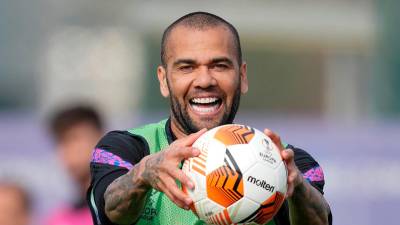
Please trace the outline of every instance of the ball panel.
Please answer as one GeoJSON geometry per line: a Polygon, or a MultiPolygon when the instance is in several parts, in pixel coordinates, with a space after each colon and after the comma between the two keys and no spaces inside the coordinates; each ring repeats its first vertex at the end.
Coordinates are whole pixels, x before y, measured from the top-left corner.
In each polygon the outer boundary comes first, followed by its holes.
{"type": "Polygon", "coordinates": [[[194,142],[192,146],[198,148],[200,150],[208,150],[208,143],[209,145],[210,140],[213,140],[212,136],[214,135],[212,134],[216,132],[212,130],[216,129],[215,128],[213,129],[208,131],[202,135],[194,142]]]}
{"type": "Polygon", "coordinates": [[[283,194],[279,192],[275,192],[272,196],[261,204],[258,210],[257,210],[253,221],[257,223],[258,224],[264,224],[271,220],[275,214],[276,214],[283,203],[285,199],[284,194],[283,194]]]}
{"type": "Polygon", "coordinates": [[[216,214],[212,216],[210,216],[208,224],[225,225],[231,225],[232,223],[232,221],[228,212],[227,209],[224,209],[223,211],[216,214]]]}
{"type": "Polygon", "coordinates": [[[249,143],[254,136],[254,129],[246,126],[240,125],[227,125],[225,126],[221,126],[217,131],[214,136],[214,138],[220,141],[227,146],[231,145],[240,144],[245,144],[249,143]]]}
{"type": "Polygon", "coordinates": [[[262,203],[266,199],[270,197],[277,189],[277,184],[274,170],[258,162],[248,170],[243,176],[244,188],[246,197],[258,203],[262,203]]]}
{"type": "Polygon", "coordinates": [[[210,219],[221,213],[223,213],[223,212],[225,208],[221,206],[209,199],[204,199],[200,201],[194,203],[195,209],[199,218],[209,224],[213,224],[212,219],[210,219]]]}
{"type": "Polygon", "coordinates": [[[182,190],[191,197],[194,202],[196,202],[206,198],[207,197],[206,190],[206,181],[205,176],[196,173],[190,172],[188,171],[190,170],[183,169],[183,170],[188,177],[189,175],[189,177],[194,184],[194,186],[195,186],[193,190],[187,188],[186,186],[182,185],[182,190]]]}
{"type": "Polygon", "coordinates": [[[227,207],[234,203],[243,197],[243,187],[242,174],[239,172],[229,167],[224,165],[215,170],[207,175],[206,179],[207,191],[207,197],[222,206],[227,207]]]}
{"type": "Polygon", "coordinates": [[[287,169],[285,163],[281,163],[278,168],[276,168],[277,187],[277,189],[276,191],[278,191],[286,195],[287,191],[287,173],[288,175],[287,169]]]}
{"type": "Polygon", "coordinates": [[[200,155],[196,157],[191,158],[189,159],[184,162],[189,161],[189,171],[192,172],[198,173],[199,175],[206,176],[206,165],[208,157],[208,149],[201,149],[200,151],[200,155]]]}
{"type": "Polygon", "coordinates": [[[257,161],[272,168],[275,168],[279,166],[282,161],[279,150],[269,137],[267,136],[263,133],[257,130],[256,129],[256,134],[252,141],[248,144],[255,150],[253,152],[255,157],[257,161]]]}
{"type": "Polygon", "coordinates": [[[208,174],[215,170],[221,166],[224,165],[224,160],[226,149],[225,145],[224,145],[219,141],[214,139],[210,139],[207,145],[208,150],[209,148],[206,164],[206,174],[208,174]]]}
{"type": "Polygon", "coordinates": [[[234,159],[236,159],[235,161],[241,172],[244,173],[252,166],[253,166],[256,161],[256,160],[253,154],[251,153],[252,149],[247,145],[239,144],[241,145],[237,145],[229,146],[227,150],[231,154],[234,159]]]}
{"type": "Polygon", "coordinates": [[[260,206],[261,205],[257,203],[245,197],[243,198],[237,202],[236,202],[227,209],[231,218],[232,218],[233,223],[243,223],[248,222],[252,219],[244,220],[249,216],[249,212],[253,212],[257,210],[260,206]]]}

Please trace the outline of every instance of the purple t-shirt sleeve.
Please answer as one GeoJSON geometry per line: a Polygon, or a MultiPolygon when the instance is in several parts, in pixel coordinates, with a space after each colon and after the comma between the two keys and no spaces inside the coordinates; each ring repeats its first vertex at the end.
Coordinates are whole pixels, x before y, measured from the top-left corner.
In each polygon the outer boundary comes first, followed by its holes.
{"type": "Polygon", "coordinates": [[[99,148],[95,148],[93,151],[91,162],[93,163],[106,164],[119,167],[125,168],[129,170],[132,169],[133,165],[129,162],[123,159],[119,156],[106,150],[99,148]]]}

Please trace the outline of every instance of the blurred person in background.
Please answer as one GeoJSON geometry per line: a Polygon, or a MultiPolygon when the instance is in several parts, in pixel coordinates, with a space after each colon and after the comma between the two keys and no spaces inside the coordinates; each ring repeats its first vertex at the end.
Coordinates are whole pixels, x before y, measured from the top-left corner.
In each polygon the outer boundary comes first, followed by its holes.
{"type": "Polygon", "coordinates": [[[6,181],[0,181],[0,225],[27,225],[31,224],[31,199],[27,191],[21,186],[15,183],[6,181]]]}
{"type": "Polygon", "coordinates": [[[92,107],[85,105],[78,105],[76,106],[67,108],[59,111],[52,116],[49,122],[51,134],[53,135],[55,142],[58,155],[63,166],[71,177],[78,189],[79,194],[72,205],[64,206],[57,209],[46,219],[46,225],[84,225],[93,224],[91,218],[89,209],[85,200],[86,191],[90,183],[90,175],[89,164],[93,148],[103,134],[103,122],[98,112],[92,107]]]}

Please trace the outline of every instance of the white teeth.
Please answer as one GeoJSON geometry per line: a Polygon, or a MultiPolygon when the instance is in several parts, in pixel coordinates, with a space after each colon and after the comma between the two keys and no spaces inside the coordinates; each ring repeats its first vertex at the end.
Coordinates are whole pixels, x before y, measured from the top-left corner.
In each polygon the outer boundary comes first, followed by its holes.
{"type": "Polygon", "coordinates": [[[209,113],[214,111],[218,109],[218,106],[204,107],[199,106],[195,105],[192,105],[192,108],[196,111],[200,113],[209,113]]]}
{"type": "Polygon", "coordinates": [[[211,114],[219,110],[220,104],[214,104],[212,103],[217,103],[220,99],[216,97],[200,97],[198,98],[194,98],[190,100],[191,103],[195,103],[194,104],[190,104],[193,111],[194,111],[198,114],[202,114],[204,115],[211,114]]]}
{"type": "Polygon", "coordinates": [[[213,103],[217,101],[219,99],[215,97],[210,97],[208,98],[194,98],[191,100],[195,103],[203,103],[201,104],[213,103]]]}

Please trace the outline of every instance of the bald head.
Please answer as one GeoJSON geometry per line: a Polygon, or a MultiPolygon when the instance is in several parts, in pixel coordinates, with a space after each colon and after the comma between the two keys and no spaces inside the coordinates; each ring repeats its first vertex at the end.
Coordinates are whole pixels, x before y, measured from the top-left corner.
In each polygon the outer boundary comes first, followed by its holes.
{"type": "Polygon", "coordinates": [[[168,56],[168,43],[170,35],[175,28],[179,26],[183,26],[187,28],[198,30],[204,30],[221,26],[225,27],[229,30],[232,35],[233,46],[233,50],[236,54],[238,65],[242,65],[242,55],[239,36],[237,30],[230,23],[223,19],[215,15],[205,12],[193,12],[182,17],[177,20],[167,27],[163,34],[162,38],[161,47],[161,61],[163,66],[166,67],[167,60],[168,56]]]}

